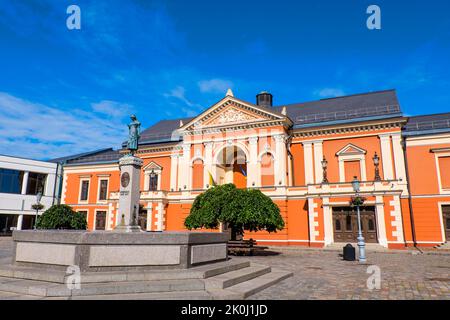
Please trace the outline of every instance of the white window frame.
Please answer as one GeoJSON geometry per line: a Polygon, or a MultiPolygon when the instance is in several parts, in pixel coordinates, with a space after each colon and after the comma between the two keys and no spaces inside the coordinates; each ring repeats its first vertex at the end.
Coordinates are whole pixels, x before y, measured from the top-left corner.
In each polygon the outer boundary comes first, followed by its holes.
{"type": "Polygon", "coordinates": [[[360,173],[361,181],[367,181],[366,171],[365,160],[365,155],[342,155],[338,157],[339,163],[339,170],[340,182],[347,182],[349,181],[345,181],[345,162],[355,161],[359,161],[360,165],[360,173]]]}
{"type": "Polygon", "coordinates": [[[97,202],[100,203],[107,203],[108,199],[109,191],[109,176],[99,176],[98,179],[97,197],[97,202]],[[98,197],[100,197],[100,193],[101,181],[107,181],[106,199],[102,200],[98,197]]]}
{"type": "Polygon", "coordinates": [[[445,206],[450,205],[450,202],[442,201],[444,202],[439,202],[438,201],[439,222],[440,220],[441,227],[441,231],[442,243],[445,243],[446,241],[450,241],[450,239],[446,239],[445,232],[445,230],[443,218],[443,214],[442,207],[445,206]]]}
{"type": "Polygon", "coordinates": [[[366,150],[363,149],[351,143],[349,143],[335,154],[338,156],[339,168],[339,179],[341,183],[346,182],[345,179],[345,161],[360,161],[360,173],[361,181],[367,181],[366,165],[365,162],[366,150]],[[346,153],[349,148],[356,150],[356,152],[346,153]]]}
{"type": "Polygon", "coordinates": [[[105,229],[104,231],[108,230],[108,222],[109,210],[107,209],[98,209],[98,208],[94,210],[93,230],[94,232],[96,229],[96,222],[97,212],[102,211],[104,211],[106,213],[105,218],[105,229]]]}
{"type": "Polygon", "coordinates": [[[161,190],[162,170],[163,168],[153,161],[151,161],[144,169],[144,191],[150,191],[150,174],[153,170],[154,172],[157,176],[157,190],[161,190]]]}
{"type": "Polygon", "coordinates": [[[79,187],[79,195],[78,199],[79,203],[80,203],[84,204],[89,203],[89,197],[91,186],[91,179],[89,176],[88,178],[84,177],[80,177],[79,182],[80,180],[79,187]],[[88,185],[87,198],[86,200],[81,200],[82,190],[82,186],[84,181],[88,181],[88,185]]]}
{"type": "Polygon", "coordinates": [[[443,188],[441,178],[441,172],[439,162],[439,158],[444,157],[450,157],[450,152],[435,152],[435,158],[437,173],[438,182],[439,190],[440,194],[450,194],[450,188],[447,189],[443,188]]]}

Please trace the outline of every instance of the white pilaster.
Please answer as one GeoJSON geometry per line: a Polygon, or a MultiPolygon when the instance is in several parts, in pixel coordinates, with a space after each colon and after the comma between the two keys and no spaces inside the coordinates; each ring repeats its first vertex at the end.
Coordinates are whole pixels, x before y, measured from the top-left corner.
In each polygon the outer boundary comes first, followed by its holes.
{"type": "Polygon", "coordinates": [[[152,209],[152,204],[153,203],[149,202],[147,204],[147,223],[146,230],[148,231],[152,231],[152,223],[153,219],[152,218],[153,214],[152,209]]]}
{"type": "Polygon", "coordinates": [[[18,217],[16,229],[18,230],[22,230],[23,218],[23,214],[20,214],[18,217]]]}
{"type": "Polygon", "coordinates": [[[394,208],[391,212],[391,217],[395,218],[393,219],[391,223],[392,227],[395,227],[396,230],[392,232],[392,235],[397,238],[398,243],[399,242],[404,242],[403,231],[403,227],[402,223],[400,197],[396,194],[391,202],[390,200],[390,205],[394,208]]]}
{"type": "Polygon", "coordinates": [[[323,145],[322,141],[314,141],[313,145],[314,147],[314,157],[315,177],[315,183],[320,184],[318,183],[322,183],[323,179],[323,171],[321,162],[323,159],[323,145]]]}
{"type": "Polygon", "coordinates": [[[282,185],[286,185],[286,168],[287,170],[286,161],[286,145],[285,143],[286,139],[284,135],[274,135],[275,141],[275,153],[276,151],[275,160],[275,170],[274,175],[275,181],[274,181],[276,186],[282,185]]]}
{"type": "Polygon", "coordinates": [[[386,232],[385,218],[384,209],[383,197],[381,196],[376,196],[376,220],[378,239],[379,244],[385,247],[388,247],[387,243],[386,232]]]}
{"type": "Polygon", "coordinates": [[[258,137],[252,137],[248,139],[249,147],[249,155],[247,171],[247,187],[252,187],[254,182],[254,187],[260,187],[259,183],[260,179],[258,179],[258,144],[258,137]]]}
{"type": "Polygon", "coordinates": [[[29,173],[28,171],[25,171],[23,177],[22,187],[21,192],[22,195],[26,194],[27,189],[27,185],[28,181],[29,173]]]}
{"type": "Polygon", "coordinates": [[[170,190],[178,191],[177,190],[177,185],[178,165],[179,156],[176,154],[172,154],[171,157],[171,162],[170,181],[170,190]]]}
{"type": "Polygon", "coordinates": [[[324,225],[324,244],[327,245],[331,244],[333,241],[333,237],[332,224],[333,226],[332,217],[332,209],[329,205],[329,198],[324,196],[323,201],[323,205],[324,225]]]}
{"type": "Polygon", "coordinates": [[[384,135],[379,135],[380,139],[381,146],[382,160],[383,174],[383,178],[386,180],[390,180],[394,178],[393,173],[393,168],[392,155],[390,141],[390,137],[387,133],[387,135],[382,134],[384,135]]]}
{"type": "Polygon", "coordinates": [[[158,205],[158,216],[157,227],[157,231],[163,231],[165,228],[165,222],[164,207],[162,202],[161,201],[158,205]]]}
{"type": "Polygon", "coordinates": [[[212,174],[214,179],[214,173],[212,168],[213,164],[213,142],[207,142],[205,143],[204,144],[204,160],[205,158],[204,167],[204,186],[209,185],[209,175],[212,174]]]}
{"type": "Polygon", "coordinates": [[[401,137],[400,133],[396,134],[393,134],[392,137],[394,160],[395,167],[396,179],[401,180],[406,183],[406,173],[404,159],[403,149],[401,143],[401,137]]]}
{"type": "Polygon", "coordinates": [[[303,142],[304,151],[305,171],[305,184],[313,184],[314,182],[314,176],[313,161],[312,146],[312,142],[308,141],[310,142],[303,142]]]}
{"type": "Polygon", "coordinates": [[[181,162],[179,174],[180,182],[179,187],[182,190],[190,189],[189,176],[190,178],[190,162],[191,154],[190,156],[191,150],[191,146],[190,144],[187,144],[183,145],[183,155],[181,159],[181,162]]]}
{"type": "Polygon", "coordinates": [[[309,226],[310,241],[315,243],[317,231],[316,233],[315,228],[317,222],[315,220],[316,214],[315,209],[317,206],[318,205],[314,203],[314,199],[313,198],[309,198],[308,201],[308,208],[309,226]]]}

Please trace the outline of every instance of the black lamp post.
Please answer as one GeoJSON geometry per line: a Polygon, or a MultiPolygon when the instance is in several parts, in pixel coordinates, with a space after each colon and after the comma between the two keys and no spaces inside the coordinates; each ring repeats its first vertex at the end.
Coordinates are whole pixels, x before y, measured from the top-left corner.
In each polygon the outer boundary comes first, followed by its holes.
{"type": "Polygon", "coordinates": [[[381,178],[379,172],[379,160],[380,160],[376,152],[375,153],[375,154],[373,158],[372,158],[375,168],[375,175],[374,180],[377,181],[381,181],[381,178]]]}
{"type": "Polygon", "coordinates": [[[323,172],[323,179],[322,183],[328,183],[327,174],[327,165],[328,163],[325,157],[324,156],[322,161],[321,161],[323,172]]]}
{"type": "Polygon", "coordinates": [[[362,235],[361,223],[360,208],[360,199],[359,195],[360,187],[360,182],[355,175],[353,182],[352,180],[352,186],[355,193],[355,200],[357,209],[358,229],[358,235],[357,240],[358,240],[357,244],[359,249],[359,261],[360,263],[364,263],[366,262],[365,249],[365,241],[363,236],[362,235]]]}

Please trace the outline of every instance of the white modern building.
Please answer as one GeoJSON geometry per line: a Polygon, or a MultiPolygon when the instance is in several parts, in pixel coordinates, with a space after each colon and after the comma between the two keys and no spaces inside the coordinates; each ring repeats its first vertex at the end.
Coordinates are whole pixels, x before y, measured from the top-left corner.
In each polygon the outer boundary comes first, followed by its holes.
{"type": "Polygon", "coordinates": [[[35,218],[37,212],[32,207],[37,201],[37,195],[40,191],[42,194],[40,201],[44,208],[37,213],[40,214],[57,202],[59,197],[58,193],[60,172],[60,165],[56,163],[34,160],[10,156],[0,155],[0,235],[9,235],[15,229],[33,229],[35,218]]]}

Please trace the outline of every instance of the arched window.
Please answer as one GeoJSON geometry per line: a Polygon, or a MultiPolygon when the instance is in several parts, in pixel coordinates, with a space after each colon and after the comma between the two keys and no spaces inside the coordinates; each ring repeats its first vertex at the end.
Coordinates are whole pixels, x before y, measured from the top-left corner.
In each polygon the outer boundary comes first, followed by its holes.
{"type": "Polygon", "coordinates": [[[204,184],[204,165],[202,159],[198,159],[193,162],[192,171],[193,171],[192,182],[192,189],[203,189],[204,187],[203,182],[204,184]]]}
{"type": "Polygon", "coordinates": [[[261,158],[261,185],[264,186],[273,186],[275,185],[274,176],[274,169],[273,158],[272,154],[268,153],[265,153],[261,158]]]}

